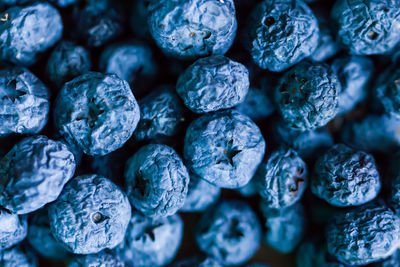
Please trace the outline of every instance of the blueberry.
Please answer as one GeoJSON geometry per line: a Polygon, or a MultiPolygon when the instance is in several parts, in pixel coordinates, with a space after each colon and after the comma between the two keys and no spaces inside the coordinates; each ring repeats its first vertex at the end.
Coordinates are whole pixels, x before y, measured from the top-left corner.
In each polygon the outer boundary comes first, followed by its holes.
{"type": "Polygon", "coordinates": [[[196,175],[191,173],[190,176],[190,180],[188,189],[188,193],[183,206],[179,211],[186,212],[202,212],[217,201],[220,195],[220,188],[215,186],[204,180],[200,178],[196,175]]]}
{"type": "Polygon", "coordinates": [[[15,145],[0,161],[0,206],[18,214],[24,214],[32,212],[57,199],[63,187],[73,176],[75,169],[75,163],[73,154],[69,151],[64,143],[51,140],[44,136],[32,136],[24,139],[15,145]]]}
{"type": "Polygon", "coordinates": [[[371,114],[364,117],[360,120],[349,121],[342,127],[341,136],[343,142],[350,146],[360,150],[387,152],[394,151],[400,147],[400,134],[399,130],[400,126],[400,120],[396,118],[385,115],[379,115],[371,114]]]}
{"type": "Polygon", "coordinates": [[[265,231],[263,235],[264,242],[276,250],[282,253],[289,253],[295,250],[295,249],[305,235],[306,223],[304,207],[299,202],[289,207],[278,209],[271,209],[267,202],[261,201],[261,210],[264,217],[264,223],[265,231]]]}
{"type": "Polygon", "coordinates": [[[189,181],[189,175],[187,170],[178,154],[171,148],[165,145],[160,145],[153,144],[142,147],[127,161],[125,172],[126,184],[129,198],[133,206],[148,217],[163,217],[172,215],[178,211],[183,205],[187,194],[189,181]]]}
{"type": "Polygon", "coordinates": [[[346,265],[339,262],[333,257],[329,255],[327,250],[326,245],[317,244],[311,241],[306,241],[301,244],[298,249],[296,255],[296,267],[302,267],[306,266],[309,267],[351,267],[348,265],[346,265]]]}
{"type": "Polygon", "coordinates": [[[116,185],[106,178],[96,175],[85,175],[74,178],[70,183],[68,183],[57,200],[49,206],[49,216],[51,231],[56,240],[62,243],[66,249],[76,254],[90,254],[99,252],[106,248],[113,248],[122,242],[131,216],[131,207],[126,196],[116,185]]]}
{"type": "Polygon", "coordinates": [[[379,192],[381,187],[380,178],[373,156],[363,151],[357,151],[342,144],[337,144],[330,149],[318,158],[315,164],[313,178],[311,182],[311,189],[314,194],[325,200],[332,205],[341,207],[361,205],[374,199],[379,192]]]}
{"type": "Polygon", "coordinates": [[[158,45],[165,54],[182,59],[189,59],[213,54],[222,55],[226,53],[232,44],[236,35],[237,23],[235,13],[234,0],[225,0],[221,1],[211,0],[184,0],[180,1],[172,0],[164,0],[162,1],[150,1],[148,8],[148,24],[150,33],[158,45]]]}
{"type": "Polygon", "coordinates": [[[136,84],[142,83],[146,80],[155,79],[157,72],[157,64],[153,55],[153,53],[149,46],[144,43],[136,41],[132,41],[128,42],[119,43],[107,46],[102,53],[100,59],[100,68],[102,72],[115,74],[122,79],[127,81],[132,87],[134,92],[136,89],[136,84]]]}
{"type": "Polygon", "coordinates": [[[5,267],[37,267],[38,265],[37,259],[35,254],[27,248],[26,247],[18,246],[14,246],[14,247],[4,250],[0,251],[0,266],[5,267]]]}
{"type": "Polygon", "coordinates": [[[399,266],[400,262],[400,250],[398,249],[397,248],[396,252],[389,257],[382,261],[374,264],[373,267],[386,267],[399,266]]]}
{"type": "Polygon", "coordinates": [[[52,52],[47,62],[46,73],[49,79],[60,88],[64,83],[69,81],[76,77],[86,73],[90,71],[92,65],[90,55],[88,50],[81,46],[76,45],[72,42],[66,41],[61,41],[52,52]]]}
{"type": "Polygon", "coordinates": [[[189,257],[181,260],[171,265],[171,267],[222,267],[223,265],[218,262],[218,261],[211,257],[205,256],[200,256],[196,255],[196,256],[189,257]]]}
{"type": "Polygon", "coordinates": [[[266,0],[258,4],[255,8],[251,17],[249,33],[251,41],[250,49],[254,62],[261,68],[276,72],[284,71],[312,54],[318,45],[319,33],[318,23],[316,18],[310,8],[302,1],[296,1],[286,0],[282,1],[270,0],[266,0]]]}
{"type": "Polygon", "coordinates": [[[300,200],[305,190],[308,183],[308,172],[306,163],[300,158],[297,152],[291,149],[279,149],[271,154],[267,162],[265,162],[260,165],[254,178],[256,181],[260,194],[264,201],[265,206],[272,208],[281,208],[289,206],[300,200]]]}
{"type": "Polygon", "coordinates": [[[54,7],[47,3],[43,2],[38,2],[25,7],[15,6],[3,11],[0,15],[0,59],[14,64],[28,66],[35,63],[39,54],[44,52],[55,44],[62,37],[63,26],[61,17],[58,11],[54,7]]]}
{"type": "Polygon", "coordinates": [[[83,256],[79,256],[74,259],[69,263],[68,267],[102,267],[100,266],[109,267],[125,267],[126,265],[119,256],[119,255],[114,252],[114,251],[105,250],[95,254],[91,254],[83,256]]]}
{"type": "Polygon", "coordinates": [[[311,159],[315,157],[322,151],[329,148],[333,145],[333,138],[329,132],[326,128],[320,128],[312,130],[306,131],[301,131],[287,127],[280,121],[276,121],[272,125],[272,135],[276,143],[280,145],[284,145],[292,148],[297,151],[300,156],[305,159],[311,159]]]}
{"type": "Polygon", "coordinates": [[[239,201],[229,200],[225,200],[210,208],[205,212],[200,220],[195,233],[196,240],[199,247],[202,251],[216,259],[224,265],[238,265],[247,261],[259,248],[261,236],[261,228],[257,217],[248,204],[239,201]]]}
{"type": "Polygon", "coordinates": [[[119,252],[127,263],[136,266],[162,266],[166,265],[172,261],[176,254],[180,245],[183,234],[183,223],[181,219],[177,214],[167,217],[152,219],[138,214],[134,214],[130,221],[125,240],[118,248],[119,252]]]}
{"type": "Polygon", "coordinates": [[[377,99],[383,108],[385,112],[399,120],[400,120],[400,96],[399,92],[400,86],[400,69],[395,69],[383,83],[377,86],[376,91],[376,95],[377,99]]]}
{"type": "Polygon", "coordinates": [[[141,119],[134,133],[135,138],[140,141],[145,140],[161,140],[170,138],[176,135],[179,131],[184,120],[184,108],[173,88],[168,86],[164,86],[152,92],[144,98],[139,101],[140,113],[141,119]]]}
{"type": "Polygon", "coordinates": [[[24,216],[19,216],[15,214],[10,213],[9,211],[4,209],[0,209],[0,251],[7,249],[14,245],[20,243],[27,236],[28,232],[28,227],[27,218],[24,216]]]}
{"type": "Polygon", "coordinates": [[[234,110],[227,110],[201,116],[192,122],[189,126],[187,130],[184,142],[184,156],[187,166],[192,172],[201,178],[219,187],[228,188],[238,188],[247,184],[255,173],[258,166],[261,162],[263,158],[265,150],[265,141],[258,127],[246,116],[234,110]]]}
{"type": "Polygon", "coordinates": [[[358,55],[371,55],[382,54],[392,49],[400,40],[400,28],[398,24],[400,17],[399,2],[390,0],[337,0],[332,10],[332,19],[335,24],[337,36],[338,40],[349,50],[351,54],[358,55]]]}
{"type": "Polygon", "coordinates": [[[381,202],[376,202],[353,208],[349,210],[345,210],[337,214],[329,224],[326,231],[327,244],[328,252],[334,256],[340,261],[346,264],[353,265],[363,265],[385,259],[394,253],[398,247],[400,242],[400,219],[395,213],[381,202]]]}
{"type": "Polygon", "coordinates": [[[248,92],[244,101],[235,107],[240,112],[248,116],[253,120],[258,121],[256,120],[261,120],[266,118],[274,112],[275,108],[266,91],[262,89],[254,88],[250,88],[248,92]]]}
{"type": "Polygon", "coordinates": [[[303,61],[287,72],[282,77],[275,91],[275,98],[278,110],[287,126],[303,131],[317,128],[323,126],[336,116],[338,109],[338,96],[341,91],[341,86],[337,76],[330,68],[329,66],[323,63],[312,63],[307,61],[303,61]]]}
{"type": "Polygon", "coordinates": [[[29,244],[43,257],[52,259],[57,260],[63,260],[67,259],[71,256],[65,248],[57,241],[55,239],[51,233],[49,220],[48,216],[48,212],[47,208],[43,208],[36,212],[31,219],[29,227],[28,238],[29,244]]]}
{"type": "Polygon", "coordinates": [[[69,82],[64,85],[59,94],[56,101],[54,114],[56,126],[61,134],[69,141],[76,144],[84,153],[91,155],[104,155],[113,151],[121,147],[132,135],[140,118],[140,114],[138,105],[127,82],[122,80],[113,74],[104,74],[91,72],[78,77],[69,82]]]}
{"type": "Polygon", "coordinates": [[[90,47],[99,47],[111,41],[119,36],[123,33],[123,25],[125,18],[124,13],[119,1],[107,0],[85,0],[83,6],[76,6],[72,18],[75,23],[75,33],[76,37],[90,47]]]}
{"type": "Polygon", "coordinates": [[[329,22],[324,16],[318,16],[317,14],[317,18],[319,27],[319,36],[317,48],[314,51],[308,58],[313,61],[318,62],[322,62],[331,58],[339,52],[340,48],[338,43],[335,39],[335,37],[330,27],[329,22]]]}
{"type": "Polygon", "coordinates": [[[199,59],[186,69],[179,77],[176,89],[186,106],[195,113],[204,113],[233,107],[244,101],[249,88],[249,73],[245,66],[220,55],[216,55],[199,59]]]}
{"type": "Polygon", "coordinates": [[[5,136],[13,133],[24,134],[35,134],[40,132],[46,124],[48,119],[50,105],[49,100],[50,97],[48,88],[34,75],[27,69],[20,67],[13,67],[0,70],[0,116],[1,120],[0,127],[0,136],[5,136]]]}
{"type": "Polygon", "coordinates": [[[341,84],[341,90],[339,94],[338,102],[339,114],[342,114],[350,111],[360,102],[366,99],[368,95],[368,89],[369,83],[373,75],[374,67],[373,63],[371,59],[365,57],[353,56],[347,56],[345,57],[337,58],[333,61],[332,66],[333,70],[337,75],[341,84]]]}

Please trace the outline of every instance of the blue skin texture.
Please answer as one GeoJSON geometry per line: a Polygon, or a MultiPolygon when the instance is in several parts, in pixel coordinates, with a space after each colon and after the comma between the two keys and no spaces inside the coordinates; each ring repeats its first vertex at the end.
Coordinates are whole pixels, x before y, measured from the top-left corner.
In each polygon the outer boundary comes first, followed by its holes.
{"type": "Polygon", "coordinates": [[[64,83],[69,81],[76,77],[89,72],[92,66],[90,55],[89,51],[82,46],[78,46],[72,42],[66,41],[62,41],[55,47],[50,56],[47,62],[46,69],[46,73],[48,78],[56,85],[60,88],[64,83]]]}
{"type": "Polygon", "coordinates": [[[21,242],[27,236],[28,232],[28,225],[26,216],[20,216],[13,214],[8,211],[1,209],[0,212],[0,251],[11,247],[21,242]]]}
{"type": "Polygon", "coordinates": [[[251,54],[254,61],[260,68],[276,72],[281,72],[300,62],[303,59],[311,55],[318,46],[319,34],[318,22],[312,11],[303,1],[281,0],[265,0],[256,6],[251,16],[249,33],[251,42],[250,49],[251,54]]]}
{"type": "Polygon", "coordinates": [[[135,139],[139,141],[146,140],[158,140],[171,138],[180,132],[182,122],[184,121],[184,107],[175,91],[173,87],[168,86],[164,86],[152,92],[139,101],[140,115],[141,119],[134,133],[135,139]]]}
{"type": "Polygon", "coordinates": [[[102,251],[96,254],[91,254],[77,257],[70,262],[68,266],[69,267],[101,267],[99,266],[108,267],[124,267],[126,266],[122,259],[119,256],[115,251],[105,250],[102,251]]]}
{"type": "Polygon", "coordinates": [[[127,81],[132,87],[135,81],[140,82],[141,78],[155,79],[157,72],[157,65],[151,48],[144,43],[132,41],[131,42],[119,43],[108,46],[102,53],[100,57],[100,70],[105,73],[111,73],[115,74],[122,79],[127,81]]]}
{"type": "Polygon", "coordinates": [[[56,200],[64,186],[72,177],[75,171],[75,162],[74,157],[65,144],[59,141],[54,141],[44,136],[32,136],[24,139],[15,145],[0,161],[0,205],[14,213],[20,214],[24,214],[32,212],[40,208],[46,204],[56,200]]]}
{"type": "Polygon", "coordinates": [[[29,249],[21,246],[20,245],[4,250],[0,251],[0,266],[5,267],[37,267],[38,265],[37,259],[35,254],[29,249]]]}
{"type": "Polygon", "coordinates": [[[334,56],[338,53],[340,49],[339,44],[335,39],[335,37],[330,27],[329,21],[324,18],[326,17],[317,15],[317,17],[319,28],[319,36],[317,48],[314,51],[308,58],[313,61],[318,62],[322,62],[334,56]]]}
{"type": "Polygon", "coordinates": [[[163,217],[173,215],[183,206],[187,194],[190,177],[186,168],[178,154],[171,148],[165,145],[160,145],[153,144],[141,147],[126,163],[125,173],[127,192],[132,205],[138,210],[148,217],[163,217]]]}
{"type": "Polygon", "coordinates": [[[307,160],[315,157],[322,150],[324,150],[332,146],[334,142],[333,138],[329,132],[326,128],[320,128],[313,130],[305,131],[301,131],[287,127],[280,121],[275,121],[272,128],[272,135],[276,143],[290,147],[297,151],[297,152],[302,158],[307,160]]]}
{"type": "Polygon", "coordinates": [[[248,92],[244,101],[235,107],[240,112],[248,116],[255,121],[261,120],[266,118],[270,115],[275,111],[275,107],[271,100],[268,96],[266,91],[262,89],[256,88],[249,88],[248,92]]]}
{"type": "Polygon", "coordinates": [[[138,104],[127,82],[119,78],[113,74],[104,74],[92,72],[78,77],[65,84],[61,90],[56,100],[54,115],[56,127],[64,138],[68,141],[75,144],[86,154],[93,156],[99,156],[107,154],[121,147],[132,135],[137,125],[140,118],[140,113],[138,104]]]}
{"type": "Polygon", "coordinates": [[[308,176],[307,165],[299,156],[295,150],[291,149],[284,149],[282,148],[272,153],[269,157],[268,161],[261,163],[254,177],[256,181],[259,193],[264,200],[264,204],[270,208],[276,208],[274,209],[283,208],[292,205],[300,200],[308,184],[308,176]]]}
{"type": "Polygon", "coordinates": [[[30,220],[28,236],[27,237],[29,244],[33,247],[35,251],[43,257],[52,259],[57,260],[66,260],[71,256],[69,252],[57,241],[55,239],[51,233],[49,220],[48,215],[48,211],[45,207],[36,212],[30,220]]]}
{"type": "Polygon", "coordinates": [[[278,209],[271,209],[268,203],[261,201],[260,207],[264,218],[264,223],[265,231],[263,235],[263,241],[269,246],[282,253],[289,253],[295,250],[295,249],[302,239],[305,234],[306,228],[306,221],[304,208],[299,202],[289,207],[278,209]]]}
{"type": "Polygon", "coordinates": [[[333,217],[332,221],[328,225],[326,229],[326,236],[328,252],[342,262],[349,265],[363,265],[382,260],[393,254],[398,248],[400,241],[400,219],[393,211],[381,202],[377,202],[368,204],[348,210],[345,210],[333,217]]]}
{"type": "Polygon", "coordinates": [[[386,113],[394,117],[400,121],[400,95],[398,91],[400,90],[400,69],[394,69],[392,73],[390,73],[386,80],[377,86],[376,91],[376,96],[378,101],[381,105],[386,113]]]}
{"type": "Polygon", "coordinates": [[[171,267],[222,267],[223,265],[213,258],[212,257],[204,256],[196,256],[189,257],[181,260],[171,265],[171,267]]]}
{"type": "Polygon", "coordinates": [[[304,241],[299,247],[296,254],[296,267],[302,267],[306,266],[311,267],[351,267],[348,265],[346,265],[339,262],[332,256],[328,254],[327,250],[326,245],[322,245],[322,246],[311,241],[304,241]]]}
{"type": "Polygon", "coordinates": [[[48,88],[33,74],[27,69],[20,67],[13,67],[0,70],[0,116],[1,120],[0,127],[0,136],[5,136],[13,133],[24,134],[36,134],[40,132],[46,124],[49,116],[50,96],[48,88]]]}
{"type": "Polygon", "coordinates": [[[374,72],[374,66],[372,60],[366,57],[354,56],[345,56],[347,57],[336,58],[331,65],[332,69],[337,75],[341,84],[341,91],[339,94],[338,102],[339,114],[343,114],[348,112],[355,108],[357,104],[365,100],[368,95],[368,86],[374,72]]]}
{"type": "Polygon", "coordinates": [[[227,200],[221,202],[210,208],[204,213],[200,220],[196,229],[195,236],[197,244],[202,251],[218,260],[222,264],[232,266],[239,265],[245,262],[254,255],[259,247],[261,238],[261,228],[260,223],[256,215],[248,204],[244,202],[232,200],[227,200]]]}
{"type": "Polygon", "coordinates": [[[73,18],[75,23],[75,33],[76,37],[90,47],[99,47],[111,41],[121,35],[123,31],[124,11],[121,7],[119,1],[107,0],[86,0],[86,5],[80,8],[77,6],[74,10],[73,18]]]}
{"type": "Polygon", "coordinates": [[[244,101],[250,85],[249,78],[249,72],[245,66],[226,57],[221,55],[215,55],[208,57],[199,59],[186,69],[179,77],[176,88],[177,92],[182,99],[186,107],[196,113],[205,113],[233,107],[244,101]]]}
{"type": "Polygon", "coordinates": [[[177,214],[167,217],[152,219],[136,213],[131,218],[124,242],[118,247],[118,251],[124,261],[133,266],[163,266],[169,264],[175,256],[179,248],[183,234],[183,222],[177,214]]]}
{"type": "Polygon", "coordinates": [[[400,126],[400,120],[394,117],[391,117],[387,115],[380,115],[370,114],[358,121],[351,121],[345,124],[341,132],[341,138],[344,143],[359,150],[370,151],[388,152],[395,151],[400,147],[400,134],[399,130],[400,126]]]}
{"type": "Polygon", "coordinates": [[[151,1],[148,7],[148,25],[150,33],[158,46],[166,55],[182,59],[191,59],[204,56],[215,55],[223,55],[230,49],[235,37],[237,28],[236,13],[233,0],[216,1],[214,0],[162,0],[160,1],[151,1]]]}
{"type": "Polygon", "coordinates": [[[220,195],[220,188],[213,185],[206,181],[191,173],[190,175],[190,179],[187,196],[183,206],[180,210],[182,212],[202,212],[217,201],[220,195]]]}
{"type": "Polygon", "coordinates": [[[357,151],[343,144],[336,144],[322,155],[318,158],[314,166],[314,173],[311,182],[311,191],[317,196],[327,201],[329,204],[340,207],[355,206],[364,204],[374,199],[379,193],[381,186],[380,178],[374,158],[372,155],[362,151],[357,151]]]}
{"type": "Polygon", "coordinates": [[[303,131],[315,129],[325,125],[336,116],[338,109],[338,96],[341,91],[341,86],[337,76],[330,68],[327,64],[321,63],[312,63],[307,61],[303,61],[284,74],[275,90],[275,99],[278,110],[283,120],[287,126],[303,131]]]}
{"type": "Polygon", "coordinates": [[[400,30],[399,23],[400,17],[399,0],[337,0],[332,10],[332,21],[336,28],[336,33],[338,41],[354,55],[378,55],[390,51],[400,40],[400,30]]]}
{"type": "Polygon", "coordinates": [[[71,182],[67,184],[56,202],[52,203],[49,207],[48,213],[50,222],[51,232],[58,242],[61,242],[66,249],[75,254],[88,254],[97,253],[106,248],[112,249],[122,242],[131,216],[131,208],[127,196],[113,183],[108,178],[93,174],[75,177],[71,182]]]}
{"type": "Polygon", "coordinates": [[[204,115],[193,121],[188,127],[184,141],[184,157],[186,165],[192,172],[201,178],[219,187],[232,189],[245,186],[253,176],[262,160],[265,152],[265,142],[260,130],[250,118],[234,110],[226,110],[204,115]]]}
{"type": "Polygon", "coordinates": [[[63,30],[62,18],[56,8],[49,4],[44,2],[39,2],[25,7],[15,6],[8,9],[0,13],[0,18],[2,18],[0,22],[0,60],[8,62],[16,65],[29,66],[36,62],[38,54],[43,53],[51,47],[61,38],[63,30]]]}

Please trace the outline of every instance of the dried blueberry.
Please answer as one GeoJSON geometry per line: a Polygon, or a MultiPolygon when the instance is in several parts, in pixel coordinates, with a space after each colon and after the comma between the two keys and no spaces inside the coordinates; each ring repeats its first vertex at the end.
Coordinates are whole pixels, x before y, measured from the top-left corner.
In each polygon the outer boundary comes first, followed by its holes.
{"type": "Polygon", "coordinates": [[[28,227],[27,218],[24,216],[20,216],[13,214],[9,211],[4,209],[0,209],[0,251],[11,247],[21,242],[27,236],[28,232],[28,227]]]}
{"type": "Polygon", "coordinates": [[[79,256],[74,259],[69,263],[68,267],[125,267],[127,266],[115,251],[105,250],[95,254],[91,254],[83,256],[79,256]]]}

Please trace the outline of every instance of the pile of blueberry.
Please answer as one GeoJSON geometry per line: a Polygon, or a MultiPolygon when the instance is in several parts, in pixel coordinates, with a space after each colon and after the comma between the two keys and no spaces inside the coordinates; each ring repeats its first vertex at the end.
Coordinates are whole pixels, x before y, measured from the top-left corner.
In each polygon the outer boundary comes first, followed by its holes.
{"type": "Polygon", "coordinates": [[[400,0],[40,0],[0,0],[0,267],[66,266],[71,267],[209,267],[232,266],[255,267],[346,267],[355,266],[400,267],[400,0]]]}

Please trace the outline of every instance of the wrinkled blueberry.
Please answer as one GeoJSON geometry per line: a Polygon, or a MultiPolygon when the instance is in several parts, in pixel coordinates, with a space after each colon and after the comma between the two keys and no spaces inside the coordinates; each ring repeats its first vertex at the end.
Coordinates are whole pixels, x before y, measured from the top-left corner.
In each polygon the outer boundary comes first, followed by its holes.
{"type": "Polygon", "coordinates": [[[37,267],[38,265],[37,259],[35,254],[27,248],[19,245],[5,250],[0,250],[0,266],[5,267],[37,267]]]}
{"type": "Polygon", "coordinates": [[[345,113],[350,111],[360,102],[366,99],[368,92],[368,86],[373,74],[374,68],[373,62],[368,58],[364,57],[352,56],[346,56],[348,57],[337,58],[333,61],[332,66],[333,70],[337,75],[341,84],[341,90],[339,94],[338,101],[339,114],[345,113]]]}
{"type": "Polygon", "coordinates": [[[321,245],[311,241],[306,241],[301,244],[298,249],[296,255],[296,267],[303,267],[305,266],[310,267],[351,267],[348,265],[342,264],[336,260],[333,256],[329,255],[327,249],[325,245],[321,245]]]}
{"type": "Polygon", "coordinates": [[[319,33],[318,23],[316,18],[311,10],[303,1],[281,0],[265,0],[256,6],[251,17],[249,33],[251,41],[250,51],[254,61],[259,67],[272,71],[279,72],[284,71],[312,54],[318,45],[319,33]]]}
{"type": "Polygon", "coordinates": [[[20,216],[13,214],[8,211],[4,209],[0,209],[0,251],[9,248],[14,245],[20,243],[27,236],[28,232],[28,227],[27,218],[24,216],[20,216]]]}
{"type": "Polygon", "coordinates": [[[64,85],[59,94],[56,101],[54,114],[56,126],[62,135],[69,141],[76,144],[85,153],[91,155],[104,155],[113,151],[121,147],[132,135],[140,118],[140,114],[138,105],[127,82],[119,78],[115,75],[111,75],[92,72],[78,77],[69,82],[64,85]]]}
{"type": "Polygon", "coordinates": [[[44,208],[36,212],[31,219],[29,226],[29,230],[27,239],[30,245],[43,257],[57,260],[61,260],[68,259],[70,255],[66,249],[57,241],[56,241],[51,232],[48,214],[48,209],[44,208]]]}
{"type": "Polygon", "coordinates": [[[40,132],[47,122],[49,113],[49,99],[50,97],[48,88],[34,75],[27,69],[19,67],[13,67],[0,70],[0,117],[1,121],[0,126],[0,136],[5,136],[13,133],[26,134],[36,134],[40,132]]]}
{"type": "Polygon", "coordinates": [[[179,77],[176,89],[186,106],[195,113],[204,113],[233,107],[244,101],[249,88],[249,73],[245,66],[220,55],[217,55],[199,59],[183,72],[179,77]]]}
{"type": "Polygon", "coordinates": [[[340,207],[361,205],[374,199],[379,192],[381,187],[380,178],[373,156],[363,151],[357,151],[342,144],[337,144],[320,156],[315,163],[313,178],[311,181],[311,189],[314,194],[331,204],[340,207]]]}
{"type": "Polygon", "coordinates": [[[377,99],[385,111],[385,112],[399,120],[400,120],[400,92],[399,94],[400,88],[400,69],[395,69],[389,76],[387,80],[386,80],[376,88],[377,99]]]}
{"type": "Polygon", "coordinates": [[[308,184],[308,172],[306,163],[300,158],[296,151],[289,149],[281,149],[274,152],[270,155],[268,160],[260,165],[255,175],[254,179],[255,179],[261,196],[264,200],[263,202],[265,206],[269,206],[271,208],[281,208],[289,206],[300,200],[308,184]]]}
{"type": "Polygon", "coordinates": [[[64,186],[73,176],[75,169],[75,164],[74,157],[65,144],[59,141],[54,141],[44,136],[32,136],[24,139],[15,145],[0,161],[0,206],[18,214],[24,214],[35,211],[50,202],[56,200],[64,186]]]}
{"type": "Polygon", "coordinates": [[[152,144],[143,147],[136,152],[126,163],[125,174],[127,190],[129,198],[133,206],[148,217],[163,217],[175,214],[183,205],[187,194],[189,181],[189,175],[187,170],[178,154],[171,148],[165,145],[160,145],[152,144]]]}
{"type": "Polygon", "coordinates": [[[159,140],[169,138],[175,136],[179,131],[184,120],[183,114],[184,110],[182,103],[173,88],[168,86],[164,86],[152,92],[144,98],[139,101],[140,113],[141,119],[134,133],[135,138],[140,141],[145,140],[159,140]]]}
{"type": "Polygon", "coordinates": [[[187,196],[185,200],[184,204],[180,211],[185,212],[202,212],[217,201],[220,195],[220,188],[215,186],[204,180],[200,178],[195,174],[191,173],[190,175],[190,179],[187,196]]]}
{"type": "Polygon", "coordinates": [[[285,73],[281,79],[275,91],[275,99],[277,104],[277,108],[287,126],[304,131],[314,129],[323,126],[336,116],[338,109],[338,96],[341,91],[340,83],[336,74],[331,70],[329,66],[323,63],[313,63],[304,61],[285,73]]]}
{"type": "Polygon", "coordinates": [[[49,206],[49,216],[51,231],[56,240],[62,243],[65,248],[76,254],[89,254],[96,253],[106,248],[113,248],[122,242],[131,216],[131,207],[126,196],[116,185],[106,178],[96,175],[85,175],[74,178],[70,183],[68,183],[57,200],[49,206]]]}
{"type": "Polygon", "coordinates": [[[185,59],[214,54],[222,55],[226,53],[232,44],[236,34],[237,25],[234,2],[233,0],[225,0],[221,1],[211,0],[184,0],[180,1],[172,0],[163,0],[161,1],[150,1],[148,8],[148,24],[150,33],[158,45],[164,53],[171,56],[185,59]]]}
{"type": "Polygon", "coordinates": [[[188,128],[186,134],[184,142],[184,158],[189,169],[195,174],[201,178],[219,187],[228,188],[238,188],[247,184],[253,176],[262,160],[265,152],[265,141],[258,127],[246,116],[234,110],[228,110],[204,115],[193,121],[188,128]]]}
{"type": "Polygon", "coordinates": [[[58,11],[51,5],[45,2],[38,2],[25,7],[14,6],[4,11],[0,14],[0,59],[18,65],[28,66],[35,63],[39,54],[44,52],[55,44],[62,37],[63,26],[61,17],[58,11]]]}
{"type": "Polygon", "coordinates": [[[198,245],[202,251],[216,259],[224,265],[238,265],[247,261],[257,250],[260,244],[261,234],[261,228],[257,217],[248,204],[239,201],[227,200],[209,208],[203,215],[199,222],[198,226],[195,233],[196,240],[198,245]]]}
{"type": "Polygon", "coordinates": [[[135,213],[131,218],[124,242],[118,247],[119,252],[124,260],[129,264],[136,266],[163,266],[171,262],[175,256],[180,245],[183,234],[183,223],[181,219],[177,214],[167,217],[152,219],[135,213]]]}
{"type": "Polygon", "coordinates": [[[337,36],[338,40],[349,50],[351,54],[360,55],[369,55],[382,54],[392,49],[400,40],[400,29],[399,25],[400,13],[399,5],[398,1],[388,0],[337,0],[332,10],[332,19],[335,24],[337,36]]]}
{"type": "Polygon", "coordinates": [[[363,265],[384,259],[395,253],[400,243],[400,219],[393,211],[380,202],[375,203],[371,203],[358,207],[353,208],[349,210],[345,210],[337,214],[328,225],[326,233],[328,252],[337,258],[341,262],[351,265],[363,265]]]}
{"type": "Polygon", "coordinates": [[[89,51],[83,47],[75,44],[72,42],[64,41],[60,42],[52,52],[48,60],[46,68],[46,73],[49,79],[60,88],[64,83],[69,81],[76,77],[86,73],[90,71],[92,65],[91,62],[89,51]]]}
{"type": "Polygon", "coordinates": [[[264,217],[264,223],[265,231],[263,235],[264,242],[276,250],[282,253],[290,253],[295,249],[305,235],[306,225],[305,212],[303,207],[299,202],[289,207],[278,209],[271,209],[268,203],[261,201],[261,210],[264,217]]]}

